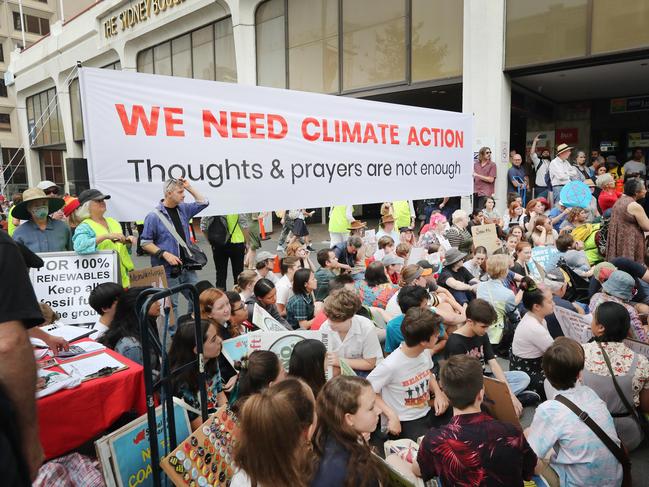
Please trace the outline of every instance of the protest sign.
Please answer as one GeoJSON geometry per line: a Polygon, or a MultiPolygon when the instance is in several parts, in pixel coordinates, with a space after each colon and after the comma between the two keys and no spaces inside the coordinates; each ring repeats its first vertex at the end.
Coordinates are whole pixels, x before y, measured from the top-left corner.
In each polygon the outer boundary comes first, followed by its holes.
{"type": "MultiPolygon", "coordinates": [[[[163,265],[135,270],[129,272],[130,287],[143,287],[147,286],[164,289],[168,288],[168,285],[164,268],[163,265]]],[[[169,312],[169,318],[171,323],[175,322],[170,298],[165,298],[166,304],[161,299],[160,302],[162,316],[165,312],[169,312]]]]}
{"type": "Polygon", "coordinates": [[[412,265],[410,264],[416,265],[419,261],[423,260],[427,260],[428,256],[427,249],[419,247],[412,247],[410,253],[408,257],[407,265],[412,265]]]}
{"type": "Polygon", "coordinates": [[[234,368],[235,361],[240,361],[242,357],[248,353],[248,342],[249,334],[246,334],[225,340],[222,345],[222,353],[228,361],[234,368]]]}
{"type": "Polygon", "coordinates": [[[500,242],[497,233],[496,225],[492,223],[488,224],[478,225],[472,226],[471,231],[473,239],[473,243],[475,248],[482,246],[487,250],[488,256],[500,248],[500,242]]]}
{"type": "Polygon", "coordinates": [[[497,379],[484,376],[484,389],[485,393],[484,397],[483,404],[490,414],[497,420],[510,423],[520,429],[521,427],[520,422],[512,401],[511,393],[507,384],[497,379]]]}
{"type": "Polygon", "coordinates": [[[541,273],[555,268],[559,258],[559,252],[555,247],[547,246],[537,246],[532,249],[532,259],[533,265],[530,266],[530,270],[533,277],[537,280],[542,278],[541,273]],[[537,269],[539,265],[542,269],[537,269]]]}
{"type": "MultiPolygon", "coordinates": [[[[147,416],[143,415],[130,423],[95,442],[97,453],[107,485],[116,485],[120,487],[129,487],[137,485],[139,487],[153,487],[152,469],[147,416]]],[[[188,437],[191,431],[187,411],[183,408],[179,399],[174,398],[174,413],[177,442],[181,442],[188,437]]],[[[161,405],[156,410],[156,422],[160,456],[165,453],[165,442],[163,433],[162,414],[161,405]]]]}
{"type": "Polygon", "coordinates": [[[565,336],[573,339],[582,344],[587,342],[592,336],[592,332],[591,328],[592,318],[591,314],[585,315],[581,315],[573,311],[561,307],[555,306],[555,310],[554,312],[558,322],[565,336]]]}
{"type": "Polygon", "coordinates": [[[299,330],[290,331],[284,330],[283,332],[271,331],[258,331],[249,334],[248,348],[251,353],[255,350],[269,350],[275,353],[280,359],[285,369],[288,370],[288,365],[293,348],[296,343],[305,339],[314,339],[322,342],[329,351],[330,345],[329,333],[325,331],[299,330]]]}
{"type": "Polygon", "coordinates": [[[635,352],[648,358],[649,358],[649,343],[646,343],[631,339],[625,339],[624,344],[629,348],[635,352]]]}
{"type": "Polygon", "coordinates": [[[388,200],[433,198],[447,196],[450,187],[454,195],[469,195],[473,192],[472,114],[437,110],[329,95],[195,79],[81,67],[79,74],[90,185],[112,195],[111,214],[118,220],[130,221],[144,218],[161,196],[162,182],[168,178],[185,178],[212,202],[203,215],[264,211],[270,201],[278,208],[317,207],[381,202],[388,200]]]}
{"type": "Polygon", "coordinates": [[[74,252],[58,252],[38,253],[39,257],[44,260],[44,265],[40,269],[30,268],[30,277],[37,299],[50,305],[60,316],[59,322],[70,325],[74,324],[93,323],[98,320],[98,316],[88,303],[89,294],[97,285],[107,282],[119,282],[119,267],[117,254],[112,251],[100,251],[92,254],[80,255],[74,252]]]}
{"type": "Polygon", "coordinates": [[[261,330],[266,331],[286,331],[286,327],[284,326],[271,316],[267,311],[257,304],[254,304],[253,312],[253,316],[252,323],[256,326],[261,330]]]}

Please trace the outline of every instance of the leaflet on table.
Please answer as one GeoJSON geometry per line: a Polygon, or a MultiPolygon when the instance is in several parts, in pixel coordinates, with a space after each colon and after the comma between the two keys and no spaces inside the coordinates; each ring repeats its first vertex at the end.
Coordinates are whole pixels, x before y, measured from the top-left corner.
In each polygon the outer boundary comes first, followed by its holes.
{"type": "MultiPolygon", "coordinates": [[[[80,327],[55,323],[41,328],[44,331],[51,335],[63,338],[69,342],[71,342],[88,336],[96,330],[80,327]]],[[[30,338],[32,345],[42,348],[47,348],[47,345],[42,340],[34,338],[30,338]]]]}
{"type": "Polygon", "coordinates": [[[50,370],[38,369],[38,379],[36,398],[41,398],[52,394],[62,389],[68,389],[76,387],[81,384],[81,378],[72,376],[61,372],[50,370]]]}
{"type": "Polygon", "coordinates": [[[564,308],[556,306],[555,309],[555,315],[564,335],[575,340],[579,343],[586,343],[592,336],[591,324],[592,320],[592,315],[582,315],[564,308]]]}
{"type": "Polygon", "coordinates": [[[248,353],[248,338],[251,334],[249,333],[225,340],[222,345],[222,353],[228,361],[234,368],[235,361],[240,361],[242,357],[248,353]]]}
{"type": "Polygon", "coordinates": [[[265,310],[256,303],[253,310],[253,317],[252,321],[254,325],[258,327],[260,330],[272,332],[273,331],[287,331],[286,327],[284,326],[275,319],[265,310]]]}
{"type": "Polygon", "coordinates": [[[59,366],[66,372],[72,376],[78,377],[85,379],[95,374],[101,370],[106,368],[110,368],[114,369],[113,372],[126,368],[127,366],[107,353],[101,353],[62,364],[59,366]]]}

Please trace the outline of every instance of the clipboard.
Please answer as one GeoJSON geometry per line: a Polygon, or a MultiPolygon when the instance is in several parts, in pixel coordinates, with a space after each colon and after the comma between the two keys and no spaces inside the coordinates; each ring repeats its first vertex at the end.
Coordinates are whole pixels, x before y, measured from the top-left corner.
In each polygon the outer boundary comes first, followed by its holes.
{"type": "Polygon", "coordinates": [[[115,373],[128,368],[128,366],[106,352],[102,352],[97,354],[81,358],[77,360],[68,361],[59,365],[68,375],[81,378],[81,382],[97,378],[109,376],[115,373]]]}
{"type": "Polygon", "coordinates": [[[500,380],[490,377],[484,376],[484,387],[485,393],[483,405],[491,416],[500,421],[512,424],[519,429],[522,429],[520,422],[515,410],[508,385],[500,380]]]}

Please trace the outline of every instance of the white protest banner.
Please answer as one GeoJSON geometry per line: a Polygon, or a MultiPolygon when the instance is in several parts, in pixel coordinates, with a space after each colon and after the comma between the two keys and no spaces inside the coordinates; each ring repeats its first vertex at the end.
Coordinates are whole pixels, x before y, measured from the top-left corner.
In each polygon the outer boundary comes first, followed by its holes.
{"type": "Polygon", "coordinates": [[[117,254],[112,251],[100,251],[92,254],[80,255],[74,252],[60,252],[38,253],[39,257],[44,260],[44,266],[39,269],[30,269],[30,277],[37,299],[50,305],[54,311],[60,315],[60,323],[71,325],[95,322],[98,318],[97,313],[88,305],[88,297],[90,293],[97,285],[107,282],[119,282],[119,267],[117,254]]]}
{"type": "Polygon", "coordinates": [[[501,247],[497,232],[496,225],[492,223],[488,224],[478,225],[472,226],[471,231],[475,248],[482,246],[487,250],[488,255],[490,255],[501,247]]]}
{"type": "Polygon", "coordinates": [[[555,310],[554,312],[558,322],[565,336],[569,337],[582,344],[587,342],[593,336],[591,328],[592,319],[592,315],[581,315],[573,311],[561,307],[555,306],[555,310]]]}
{"type": "Polygon", "coordinates": [[[256,326],[261,330],[268,331],[286,331],[287,329],[258,304],[255,304],[253,310],[253,316],[252,323],[256,326]]]}
{"type": "Polygon", "coordinates": [[[212,202],[204,214],[222,214],[260,211],[268,207],[270,200],[276,208],[317,207],[448,196],[451,186],[453,195],[467,195],[473,192],[472,115],[328,95],[176,77],[81,67],[79,74],[83,111],[85,139],[91,186],[112,195],[109,212],[115,219],[130,221],[143,218],[162,197],[162,181],[170,177],[184,177],[212,202]]]}
{"type": "Polygon", "coordinates": [[[256,350],[268,350],[274,352],[279,358],[286,370],[288,370],[288,365],[293,348],[297,342],[307,339],[312,339],[320,341],[324,344],[326,349],[330,350],[330,344],[329,333],[325,331],[299,330],[290,331],[286,330],[282,332],[273,332],[257,331],[249,334],[248,349],[250,353],[256,350]]]}
{"type": "Polygon", "coordinates": [[[625,339],[624,344],[629,348],[635,352],[649,358],[649,343],[646,343],[631,339],[625,339]]]}

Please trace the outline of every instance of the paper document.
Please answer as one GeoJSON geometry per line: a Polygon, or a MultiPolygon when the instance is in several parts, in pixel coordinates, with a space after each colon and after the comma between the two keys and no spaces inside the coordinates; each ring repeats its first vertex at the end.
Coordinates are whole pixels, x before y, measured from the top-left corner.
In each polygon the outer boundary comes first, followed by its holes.
{"type": "Polygon", "coordinates": [[[83,358],[62,364],[60,366],[65,372],[72,376],[79,377],[83,379],[96,373],[102,369],[107,368],[114,368],[117,370],[125,368],[127,366],[107,353],[101,353],[89,357],[83,358]]]}
{"type": "Polygon", "coordinates": [[[49,370],[39,369],[38,371],[39,385],[43,387],[36,392],[36,398],[41,398],[52,394],[62,389],[67,389],[77,387],[81,382],[81,378],[68,375],[60,372],[49,370]]]}
{"type": "MultiPolygon", "coordinates": [[[[55,324],[57,323],[40,328],[44,331],[51,335],[61,337],[70,342],[86,337],[95,331],[95,330],[82,327],[67,325],[55,324]]],[[[30,338],[32,345],[42,348],[47,348],[47,345],[41,339],[30,338]]]]}

